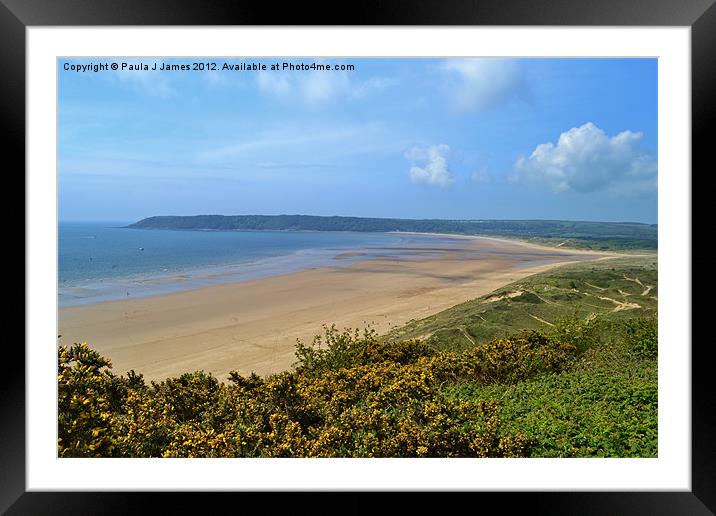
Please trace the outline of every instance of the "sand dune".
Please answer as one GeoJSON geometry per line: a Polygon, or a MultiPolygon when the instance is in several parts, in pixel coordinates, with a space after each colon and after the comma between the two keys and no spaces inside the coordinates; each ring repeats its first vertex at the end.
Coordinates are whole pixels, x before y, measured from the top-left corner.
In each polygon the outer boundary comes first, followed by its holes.
{"type": "Polygon", "coordinates": [[[487,293],[505,284],[564,262],[600,258],[605,254],[542,247],[521,242],[475,237],[458,239],[453,244],[416,252],[414,259],[371,259],[343,265],[337,260],[337,266],[147,298],[59,309],[60,344],[85,341],[113,361],[115,373],[123,373],[133,368],[149,379],[159,379],[201,369],[224,379],[231,370],[247,373],[266,374],[288,369],[295,360],[293,351],[296,339],[308,340],[321,331],[321,325],[334,323],[339,327],[362,327],[369,324],[381,333],[412,319],[418,319],[487,293]]]}

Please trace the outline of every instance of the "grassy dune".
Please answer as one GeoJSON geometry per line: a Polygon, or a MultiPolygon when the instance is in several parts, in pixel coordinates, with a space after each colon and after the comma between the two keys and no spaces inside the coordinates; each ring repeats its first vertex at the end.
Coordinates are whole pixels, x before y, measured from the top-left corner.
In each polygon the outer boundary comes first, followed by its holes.
{"type": "Polygon", "coordinates": [[[521,329],[537,329],[548,330],[559,318],[574,315],[584,319],[598,317],[611,321],[650,316],[656,313],[658,292],[657,277],[657,260],[655,255],[620,258],[562,266],[547,272],[534,275],[510,284],[487,295],[461,304],[424,319],[410,322],[403,327],[393,331],[390,336],[397,339],[419,338],[440,349],[449,350],[461,350],[521,329]]]}

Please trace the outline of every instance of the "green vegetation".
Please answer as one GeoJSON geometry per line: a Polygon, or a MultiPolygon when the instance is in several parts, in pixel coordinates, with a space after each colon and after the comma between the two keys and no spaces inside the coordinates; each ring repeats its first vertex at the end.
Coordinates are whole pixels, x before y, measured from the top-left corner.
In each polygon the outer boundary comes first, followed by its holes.
{"type": "MultiPolygon", "coordinates": [[[[450,388],[448,397],[461,400],[492,399],[499,402],[503,431],[527,436],[530,442],[529,457],[656,457],[658,452],[658,385],[656,356],[642,354],[642,340],[614,336],[635,322],[647,340],[657,342],[657,321],[655,317],[620,321],[607,321],[600,319],[577,325],[580,332],[586,336],[586,341],[574,340],[586,348],[563,372],[540,374],[519,383],[507,384],[481,385],[475,382],[467,382],[450,388]]],[[[565,320],[565,328],[558,324],[559,331],[575,329],[575,320],[565,320]]]]}
{"type": "Polygon", "coordinates": [[[641,317],[650,317],[657,312],[658,278],[656,255],[623,258],[586,262],[558,267],[547,272],[531,276],[503,287],[485,296],[455,306],[442,312],[418,321],[412,321],[393,332],[392,337],[403,339],[414,338],[427,339],[431,345],[445,349],[458,350],[470,348],[477,342],[484,342],[520,329],[550,329],[557,319],[567,315],[587,319],[598,317],[612,321],[620,321],[641,317]]]}
{"type": "Polygon", "coordinates": [[[393,219],[352,217],[293,215],[266,216],[256,215],[225,216],[221,215],[199,215],[195,216],[158,216],[146,218],[127,227],[141,229],[198,230],[229,231],[243,230],[384,232],[393,231],[498,236],[526,239],[541,244],[599,250],[619,250],[656,249],[658,232],[656,224],[591,222],[548,220],[487,220],[393,219]]]}
{"type": "Polygon", "coordinates": [[[516,382],[543,372],[560,370],[574,351],[574,346],[553,342],[536,333],[495,341],[463,353],[439,352],[415,342],[379,342],[374,333],[339,333],[333,328],[326,329],[326,348],[319,339],[301,348],[303,353],[296,370],[263,378],[232,373],[229,386],[200,371],[146,386],[140,376],[118,377],[111,374],[108,363],[84,344],[59,349],[59,387],[61,403],[59,455],[63,457],[412,457],[501,457],[524,456],[528,442],[522,434],[502,432],[498,405],[490,400],[457,400],[446,397],[445,387],[467,379],[485,386],[497,382],[516,382]]]}
{"type": "Polygon", "coordinates": [[[112,375],[110,362],[83,344],[59,349],[59,456],[64,457],[640,457],[654,457],[657,453],[657,265],[654,258],[631,257],[565,266],[533,276],[380,337],[370,330],[339,331],[330,326],[310,343],[297,342],[295,369],[266,377],[232,373],[227,384],[201,371],[147,384],[140,374],[112,375]]]}

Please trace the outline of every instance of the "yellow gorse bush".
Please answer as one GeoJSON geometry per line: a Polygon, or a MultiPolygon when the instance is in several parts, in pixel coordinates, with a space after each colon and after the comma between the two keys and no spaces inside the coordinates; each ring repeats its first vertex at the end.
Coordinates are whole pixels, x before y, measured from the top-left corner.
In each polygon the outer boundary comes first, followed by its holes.
{"type": "Polygon", "coordinates": [[[439,352],[419,341],[381,342],[373,331],[337,331],[333,325],[308,345],[298,342],[296,352],[298,362],[293,370],[263,378],[256,375],[243,376],[233,371],[227,384],[201,371],[147,385],[141,375],[113,376],[110,362],[82,343],[59,351],[59,456],[99,456],[138,457],[524,457],[529,444],[524,435],[501,432],[498,402],[454,400],[445,396],[445,387],[460,381],[483,383],[516,382],[541,372],[560,371],[576,348],[533,332],[496,340],[461,353],[439,352]]]}
{"type": "Polygon", "coordinates": [[[80,343],[69,349],[63,346],[58,350],[58,402],[59,426],[58,439],[59,457],[98,457],[111,455],[114,447],[112,436],[111,419],[112,413],[108,397],[107,381],[111,378],[107,371],[111,366],[111,362],[88,347],[86,343],[80,343]]]}

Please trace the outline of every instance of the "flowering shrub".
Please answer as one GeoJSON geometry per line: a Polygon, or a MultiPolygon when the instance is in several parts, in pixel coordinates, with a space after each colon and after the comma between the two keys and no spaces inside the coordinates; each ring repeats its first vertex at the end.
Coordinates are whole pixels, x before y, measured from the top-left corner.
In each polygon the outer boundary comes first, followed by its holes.
{"type": "Polygon", "coordinates": [[[108,456],[112,454],[114,446],[112,438],[111,419],[112,414],[108,397],[108,386],[112,377],[109,373],[111,362],[88,347],[85,342],[69,348],[62,346],[58,351],[58,445],[60,457],[93,457],[108,456]]]}
{"type": "Polygon", "coordinates": [[[357,365],[390,361],[402,364],[408,364],[424,356],[432,356],[436,352],[421,341],[413,340],[398,342],[386,342],[380,341],[374,329],[368,328],[364,329],[362,335],[359,329],[339,332],[335,326],[328,327],[324,325],[324,335],[317,335],[309,346],[298,340],[296,347],[296,355],[298,359],[296,366],[299,372],[306,372],[319,373],[326,370],[357,365]]]}
{"type": "Polygon", "coordinates": [[[310,344],[298,343],[296,369],[262,378],[254,374],[245,377],[233,371],[226,384],[201,371],[147,385],[141,376],[131,372],[125,377],[114,376],[109,370],[111,363],[83,344],[59,350],[59,455],[63,457],[100,456],[147,457],[518,457],[527,454],[529,441],[521,434],[501,430],[498,402],[486,400],[452,400],[443,393],[447,385],[467,381],[480,384],[516,382],[543,372],[558,372],[575,352],[575,348],[533,331],[488,343],[462,353],[437,351],[418,341],[381,342],[373,331],[338,331],[332,326],[310,344]]]}

